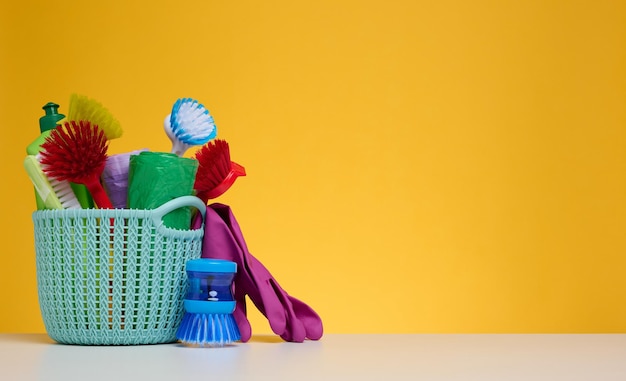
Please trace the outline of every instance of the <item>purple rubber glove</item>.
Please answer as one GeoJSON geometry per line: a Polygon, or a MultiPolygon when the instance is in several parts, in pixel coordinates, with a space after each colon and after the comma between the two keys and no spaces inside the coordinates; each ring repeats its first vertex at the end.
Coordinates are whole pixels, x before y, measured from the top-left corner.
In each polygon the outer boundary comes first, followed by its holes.
{"type": "Polygon", "coordinates": [[[303,302],[289,295],[278,283],[261,262],[249,252],[239,226],[230,208],[226,205],[216,203],[208,206],[205,221],[205,231],[203,245],[202,257],[231,260],[238,264],[238,271],[234,280],[234,295],[237,306],[233,314],[241,333],[242,341],[248,341],[251,335],[251,328],[246,315],[245,295],[247,295],[261,313],[267,318],[273,332],[280,336],[283,340],[293,342],[301,342],[306,339],[317,340],[323,336],[323,326],[320,318],[315,311],[303,302]]]}

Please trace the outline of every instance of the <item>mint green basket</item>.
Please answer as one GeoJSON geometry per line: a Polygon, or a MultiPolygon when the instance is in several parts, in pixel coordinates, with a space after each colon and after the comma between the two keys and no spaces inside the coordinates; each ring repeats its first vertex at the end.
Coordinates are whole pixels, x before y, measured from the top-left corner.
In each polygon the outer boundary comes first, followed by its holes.
{"type": "Polygon", "coordinates": [[[184,195],[152,210],[114,209],[74,209],[37,211],[33,213],[38,292],[42,317],[48,335],[58,343],[89,345],[122,345],[168,343],[176,341],[175,334],[184,312],[183,301],[187,283],[185,265],[188,260],[200,257],[204,229],[181,230],[165,227],[162,217],[178,208],[193,207],[199,210],[204,218],[207,206],[198,197],[184,195]]]}

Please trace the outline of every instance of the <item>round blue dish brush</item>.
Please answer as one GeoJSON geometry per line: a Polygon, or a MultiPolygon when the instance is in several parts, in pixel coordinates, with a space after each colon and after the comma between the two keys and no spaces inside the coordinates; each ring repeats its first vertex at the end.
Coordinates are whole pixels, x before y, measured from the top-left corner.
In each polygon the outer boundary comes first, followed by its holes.
{"type": "Polygon", "coordinates": [[[189,98],[181,98],[176,101],[172,108],[171,113],[164,119],[164,129],[167,135],[172,142],[173,146],[171,152],[181,156],[192,146],[200,146],[205,144],[212,139],[216,137],[217,131],[213,118],[205,107],[195,99],[189,98]]]}
{"type": "Polygon", "coordinates": [[[237,268],[236,262],[218,259],[201,258],[188,261],[186,265],[186,270],[189,281],[189,289],[184,301],[185,313],[176,334],[178,340],[184,344],[203,347],[220,347],[228,345],[240,339],[240,332],[232,314],[236,305],[232,293],[232,284],[237,268]]]}

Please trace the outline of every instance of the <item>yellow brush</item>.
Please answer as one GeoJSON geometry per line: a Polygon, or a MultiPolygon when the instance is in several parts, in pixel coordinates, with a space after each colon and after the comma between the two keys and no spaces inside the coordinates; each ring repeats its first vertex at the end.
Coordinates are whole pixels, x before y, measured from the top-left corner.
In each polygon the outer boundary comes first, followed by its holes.
{"type": "Polygon", "coordinates": [[[95,100],[78,94],[71,94],[68,111],[66,118],[61,122],[70,121],[88,121],[92,125],[97,125],[104,133],[108,140],[115,139],[121,137],[123,131],[119,122],[102,104],[95,100]]]}

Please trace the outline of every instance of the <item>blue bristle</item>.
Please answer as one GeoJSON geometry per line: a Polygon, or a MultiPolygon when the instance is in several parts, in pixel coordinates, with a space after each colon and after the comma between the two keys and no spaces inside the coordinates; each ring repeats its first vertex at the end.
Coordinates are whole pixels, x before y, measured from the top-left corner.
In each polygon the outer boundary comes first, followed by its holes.
{"type": "Polygon", "coordinates": [[[185,313],[176,334],[178,340],[185,344],[204,347],[219,347],[228,345],[236,341],[240,340],[240,332],[232,314],[212,314],[190,313],[185,313]]]}
{"type": "Polygon", "coordinates": [[[177,138],[184,143],[190,145],[202,145],[212,139],[217,135],[217,131],[214,120],[207,109],[200,103],[196,100],[191,98],[182,98],[177,100],[173,106],[170,118],[170,126],[172,131],[177,138]]]}

